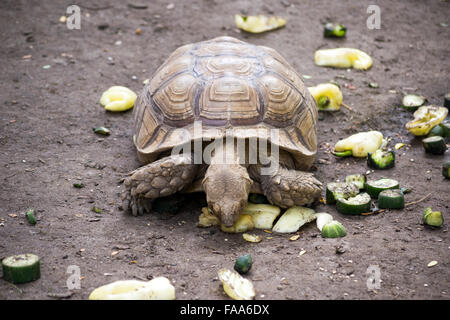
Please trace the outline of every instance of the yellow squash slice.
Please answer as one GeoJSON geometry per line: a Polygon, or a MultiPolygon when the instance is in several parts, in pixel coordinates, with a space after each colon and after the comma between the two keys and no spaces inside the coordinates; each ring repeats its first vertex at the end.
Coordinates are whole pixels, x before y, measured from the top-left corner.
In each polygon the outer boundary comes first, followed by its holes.
{"type": "Polygon", "coordinates": [[[223,288],[226,294],[231,298],[235,300],[250,300],[254,299],[255,295],[255,291],[252,282],[244,278],[238,273],[236,271],[232,271],[226,268],[219,270],[218,274],[219,278],[223,285],[223,288]]]}
{"type": "Polygon", "coordinates": [[[373,62],[371,57],[366,53],[358,49],[348,48],[337,48],[333,49],[324,49],[316,51],[314,56],[315,64],[319,66],[325,66],[339,68],[350,68],[352,67],[356,69],[367,70],[372,66],[373,62]]]}
{"type": "Polygon", "coordinates": [[[343,96],[341,91],[338,86],[330,83],[324,83],[318,85],[314,87],[309,87],[308,89],[311,94],[314,98],[318,106],[318,110],[325,111],[336,111],[340,110],[340,107],[343,101],[343,96]]]}
{"type": "Polygon", "coordinates": [[[112,86],[102,94],[101,98],[99,102],[106,110],[111,111],[117,112],[129,110],[129,109],[133,108],[135,102],[138,96],[131,90],[125,87],[121,86],[112,86]]]}
{"type": "Polygon", "coordinates": [[[235,23],[239,29],[241,29],[247,32],[254,33],[260,33],[280,28],[286,24],[286,20],[284,18],[273,16],[268,17],[263,15],[253,16],[249,16],[235,15],[235,23]]]}

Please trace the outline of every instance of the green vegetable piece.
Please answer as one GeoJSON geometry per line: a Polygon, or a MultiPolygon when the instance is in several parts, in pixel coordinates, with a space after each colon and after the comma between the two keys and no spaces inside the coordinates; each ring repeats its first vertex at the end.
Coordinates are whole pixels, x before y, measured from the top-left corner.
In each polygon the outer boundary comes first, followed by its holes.
{"type": "Polygon", "coordinates": [[[391,189],[387,190],[381,191],[378,197],[378,207],[382,209],[400,209],[404,208],[404,197],[403,192],[399,189],[391,189]]]}
{"type": "Polygon", "coordinates": [[[354,197],[346,199],[341,198],[337,199],[336,206],[337,211],[343,214],[354,215],[358,215],[362,213],[368,212],[370,211],[371,199],[368,193],[362,193],[354,197]]]}
{"type": "Polygon", "coordinates": [[[368,87],[373,88],[379,88],[379,84],[375,82],[370,82],[368,85],[368,87]]]}
{"type": "Polygon", "coordinates": [[[30,224],[34,225],[36,224],[36,220],[34,216],[34,209],[31,208],[27,210],[25,214],[26,214],[27,219],[30,224]]]}
{"type": "Polygon", "coordinates": [[[450,161],[443,163],[442,171],[442,175],[447,179],[450,179],[450,161]]]}
{"type": "Polygon", "coordinates": [[[380,193],[381,192],[385,190],[392,189],[399,189],[399,182],[393,179],[383,178],[382,179],[376,180],[370,180],[366,182],[366,192],[373,198],[377,199],[380,193]]]}
{"type": "Polygon", "coordinates": [[[94,206],[94,207],[91,208],[91,212],[92,211],[96,213],[102,213],[102,210],[99,208],[94,206]]]}
{"type": "Polygon", "coordinates": [[[2,260],[3,279],[9,282],[18,284],[21,283],[31,282],[40,278],[40,260],[38,256],[33,254],[21,254],[19,255],[11,256],[6,258],[2,260]]]}
{"type": "Polygon", "coordinates": [[[339,24],[327,23],[324,28],[324,37],[328,37],[327,38],[331,37],[338,38],[345,37],[346,33],[346,28],[341,24],[339,24]]]}
{"type": "Polygon", "coordinates": [[[329,204],[335,204],[337,199],[341,198],[348,199],[348,198],[356,196],[359,192],[359,188],[356,184],[352,183],[342,182],[343,183],[332,182],[334,183],[329,183],[327,184],[326,193],[326,203],[329,204]]]}
{"type": "Polygon", "coordinates": [[[266,197],[262,194],[259,194],[251,193],[248,200],[252,203],[257,204],[268,204],[269,202],[266,197]]]}
{"type": "Polygon", "coordinates": [[[73,187],[78,188],[83,188],[86,186],[82,183],[75,183],[74,182],[73,187]]]}
{"type": "Polygon", "coordinates": [[[93,131],[97,134],[106,135],[110,135],[110,130],[104,127],[96,127],[98,128],[93,128],[93,131]]]}
{"type": "Polygon", "coordinates": [[[391,168],[395,166],[395,154],[392,150],[384,151],[380,149],[379,149],[372,153],[369,152],[367,158],[367,165],[372,168],[377,169],[387,169],[391,168]]]}
{"type": "Polygon", "coordinates": [[[347,183],[353,183],[357,185],[359,189],[364,189],[366,180],[366,176],[363,174],[352,174],[354,175],[350,175],[346,176],[345,181],[347,183]]]}
{"type": "Polygon", "coordinates": [[[413,94],[409,94],[409,95],[404,96],[402,100],[402,107],[409,111],[415,111],[427,101],[425,97],[423,96],[413,94]]]}
{"type": "Polygon", "coordinates": [[[247,273],[251,268],[252,266],[252,258],[250,254],[245,255],[241,256],[236,260],[234,267],[234,268],[238,273],[243,274],[247,273]]]}
{"type": "Polygon", "coordinates": [[[332,152],[332,154],[338,157],[345,157],[352,156],[352,151],[350,150],[346,150],[348,151],[335,152],[337,151],[332,152]]]}
{"type": "Polygon", "coordinates": [[[437,155],[441,155],[444,154],[447,149],[447,147],[444,138],[440,136],[432,136],[422,140],[422,142],[426,152],[437,155]]]}
{"type": "Polygon", "coordinates": [[[443,225],[444,220],[441,212],[439,211],[432,211],[431,207],[427,207],[424,211],[423,216],[422,214],[423,222],[426,224],[432,226],[439,227],[443,225]]]}
{"type": "Polygon", "coordinates": [[[325,224],[322,228],[322,229],[321,233],[324,238],[334,238],[343,237],[347,235],[346,230],[342,224],[339,222],[334,220],[325,224]]]}
{"type": "Polygon", "coordinates": [[[444,129],[440,124],[433,127],[428,134],[428,137],[434,136],[438,136],[443,137],[444,135],[444,129]]]}

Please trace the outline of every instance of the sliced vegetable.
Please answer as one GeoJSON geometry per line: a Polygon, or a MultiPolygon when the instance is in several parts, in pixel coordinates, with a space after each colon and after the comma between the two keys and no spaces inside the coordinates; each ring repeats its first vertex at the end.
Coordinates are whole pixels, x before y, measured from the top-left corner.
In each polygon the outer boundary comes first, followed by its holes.
{"type": "Polygon", "coordinates": [[[110,135],[110,130],[104,127],[96,127],[98,128],[93,128],[93,131],[98,134],[105,135],[110,135]]]}
{"type": "Polygon", "coordinates": [[[428,137],[435,136],[445,137],[444,136],[444,129],[440,124],[433,127],[428,134],[428,137]]]}
{"type": "Polygon", "coordinates": [[[403,192],[399,189],[391,189],[387,190],[381,191],[378,197],[378,207],[381,209],[400,209],[404,208],[404,197],[403,192]]]}
{"type": "Polygon", "coordinates": [[[301,207],[295,207],[295,206],[288,209],[279,219],[273,228],[272,231],[280,233],[290,233],[295,232],[303,225],[312,221],[316,218],[314,210],[309,208],[301,207]]]}
{"type": "Polygon", "coordinates": [[[237,259],[234,266],[234,269],[241,274],[245,274],[246,273],[251,269],[252,263],[252,258],[250,254],[246,254],[246,255],[241,256],[238,258],[237,259]]]}
{"type": "Polygon", "coordinates": [[[269,202],[266,197],[262,194],[251,193],[249,196],[248,200],[252,203],[257,204],[268,204],[269,202]]]}
{"type": "Polygon", "coordinates": [[[345,37],[346,33],[346,28],[341,24],[339,24],[327,23],[324,28],[324,37],[330,38],[331,37],[336,37],[338,38],[345,37]]]}
{"type": "Polygon", "coordinates": [[[254,228],[254,224],[251,216],[247,214],[241,214],[236,222],[233,226],[229,227],[228,227],[223,224],[221,224],[221,229],[223,232],[234,233],[240,233],[255,229],[254,228]]]}
{"type": "Polygon", "coordinates": [[[221,269],[218,273],[219,280],[222,282],[223,288],[226,294],[231,298],[235,300],[250,300],[254,299],[255,295],[255,291],[252,282],[244,278],[235,271],[232,271],[228,269],[221,269]]]}
{"type": "Polygon", "coordinates": [[[348,151],[336,152],[337,151],[332,152],[332,154],[338,157],[345,157],[352,156],[352,151],[350,150],[346,150],[348,151]]]}
{"type": "Polygon", "coordinates": [[[27,210],[25,214],[26,214],[27,219],[30,224],[34,225],[36,224],[36,220],[34,216],[34,209],[31,208],[27,210]]]}
{"type": "Polygon", "coordinates": [[[448,161],[444,163],[442,167],[442,174],[446,179],[450,179],[450,161],[448,161]]]}
{"type": "Polygon", "coordinates": [[[125,87],[121,86],[112,86],[101,95],[100,104],[104,106],[106,110],[111,111],[117,112],[121,111],[125,111],[132,108],[138,96],[131,90],[125,87]]]}
{"type": "Polygon", "coordinates": [[[443,122],[438,125],[443,129],[443,133],[444,134],[441,136],[445,138],[450,137],[450,122],[446,121],[443,122]]]}
{"type": "Polygon", "coordinates": [[[447,93],[444,98],[444,107],[447,107],[445,108],[450,109],[450,93],[447,93]]]}
{"type": "Polygon", "coordinates": [[[410,95],[405,95],[402,100],[402,107],[409,111],[415,111],[426,102],[426,98],[423,96],[412,94],[408,94],[410,95]]]}
{"type": "Polygon", "coordinates": [[[369,167],[377,169],[387,169],[391,168],[395,166],[395,154],[392,150],[384,151],[380,149],[379,149],[374,152],[369,152],[367,158],[367,163],[369,167]]]}
{"type": "Polygon", "coordinates": [[[329,222],[324,225],[321,231],[322,236],[325,238],[334,238],[343,237],[347,235],[346,230],[342,224],[339,222],[334,220],[329,222]]]}
{"type": "Polygon", "coordinates": [[[280,17],[272,16],[268,17],[263,15],[251,16],[235,15],[235,23],[238,28],[251,33],[260,33],[268,31],[277,29],[283,27],[286,23],[286,19],[280,17]]]}
{"type": "Polygon", "coordinates": [[[216,226],[220,225],[220,221],[218,217],[213,214],[207,207],[203,207],[201,210],[203,211],[199,217],[198,227],[207,227],[216,226]]]}
{"type": "Polygon", "coordinates": [[[9,282],[14,283],[24,283],[34,281],[40,278],[40,258],[36,255],[27,253],[8,257],[2,260],[3,279],[9,282]]]}
{"type": "Polygon", "coordinates": [[[356,196],[347,199],[341,198],[337,199],[336,206],[337,211],[343,214],[356,215],[370,211],[371,199],[368,193],[362,193],[356,196]]]}
{"type": "Polygon", "coordinates": [[[337,199],[341,198],[348,199],[348,198],[356,196],[359,192],[359,186],[353,183],[341,182],[343,183],[334,182],[332,183],[328,183],[326,189],[326,203],[329,204],[335,204],[337,199]]]}
{"type": "Polygon", "coordinates": [[[399,182],[393,179],[383,178],[382,179],[376,180],[371,180],[367,181],[366,186],[366,192],[373,198],[377,199],[380,193],[385,190],[392,189],[399,189],[399,182]]]}
{"type": "Polygon", "coordinates": [[[323,226],[329,222],[333,221],[333,217],[330,214],[322,212],[323,213],[316,213],[316,225],[319,230],[322,231],[323,226]]]}
{"type": "Polygon", "coordinates": [[[440,155],[444,154],[447,149],[447,147],[444,138],[440,136],[432,136],[422,140],[422,142],[426,152],[438,155],[440,155]]]}
{"type": "Polygon", "coordinates": [[[423,218],[423,222],[428,225],[438,227],[442,226],[442,225],[444,221],[442,214],[440,211],[433,211],[431,207],[427,207],[424,211],[422,218],[423,218]]]}
{"type": "Polygon", "coordinates": [[[350,175],[346,176],[345,181],[347,183],[352,183],[357,185],[357,186],[360,190],[365,188],[366,179],[366,175],[362,174],[352,174],[354,175],[350,175]]]}
{"type": "Polygon", "coordinates": [[[175,288],[166,277],[158,277],[146,282],[147,281],[131,280],[120,280],[100,287],[92,291],[89,297],[89,300],[175,300],[175,288]]]}
{"type": "Polygon", "coordinates": [[[324,66],[340,68],[348,68],[352,67],[356,69],[360,69],[365,70],[369,69],[373,63],[372,59],[369,55],[362,51],[357,49],[349,48],[337,48],[333,49],[324,49],[316,51],[314,56],[315,64],[319,66],[324,66]]]}
{"type": "Polygon", "coordinates": [[[248,241],[249,242],[258,243],[262,241],[262,236],[253,234],[244,233],[243,236],[244,240],[248,241]]]}
{"type": "Polygon", "coordinates": [[[255,204],[249,203],[243,208],[242,214],[250,215],[253,221],[255,228],[260,229],[271,229],[273,225],[274,220],[277,218],[280,213],[280,209],[279,207],[267,204],[255,204]]]}
{"type": "Polygon", "coordinates": [[[413,114],[414,119],[406,124],[406,129],[416,136],[420,136],[427,135],[432,128],[442,122],[446,117],[448,113],[448,108],[440,107],[433,105],[419,107],[413,114]]]}
{"type": "Polygon", "coordinates": [[[334,149],[335,152],[340,152],[351,151],[354,157],[366,157],[369,152],[373,152],[380,148],[383,141],[383,136],[381,132],[377,131],[371,131],[367,132],[363,132],[352,135],[348,137],[337,142],[334,149]]]}
{"type": "Polygon", "coordinates": [[[311,94],[314,98],[318,106],[318,110],[325,111],[339,111],[343,100],[343,96],[341,91],[338,86],[330,83],[324,83],[318,85],[314,87],[309,87],[308,89],[311,94]]]}

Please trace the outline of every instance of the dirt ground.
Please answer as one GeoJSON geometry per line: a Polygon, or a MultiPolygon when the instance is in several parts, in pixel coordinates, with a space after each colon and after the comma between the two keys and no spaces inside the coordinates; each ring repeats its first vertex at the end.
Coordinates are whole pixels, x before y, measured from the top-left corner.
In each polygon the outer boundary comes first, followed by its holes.
{"type": "Polygon", "coordinates": [[[75,1],[81,8],[81,30],[71,30],[59,20],[74,1],[0,1],[1,58],[0,93],[0,258],[29,251],[41,256],[41,280],[15,287],[0,278],[0,299],[86,299],[94,288],[119,279],[148,279],[164,275],[173,281],[178,299],[227,299],[217,278],[217,271],[223,267],[232,268],[236,257],[251,252],[255,264],[247,277],[253,281],[259,299],[450,299],[449,181],[441,176],[441,166],[450,155],[434,156],[425,154],[420,142],[403,127],[413,116],[398,106],[404,93],[421,93],[432,103],[442,105],[443,97],[450,89],[448,74],[450,70],[449,3],[442,1],[310,1],[294,0],[272,1],[178,1],[144,1],[146,9],[130,8],[138,1],[75,1]],[[265,239],[257,244],[244,241],[241,234],[227,234],[215,229],[201,229],[196,226],[200,209],[206,202],[203,194],[186,197],[178,214],[156,213],[134,217],[119,210],[122,174],[140,166],[132,141],[132,112],[115,114],[106,112],[98,103],[101,93],[112,85],[124,85],[138,93],[155,70],[177,46],[221,35],[229,35],[252,43],[276,48],[302,76],[308,86],[335,80],[341,85],[345,101],[354,111],[345,109],[333,114],[323,114],[318,129],[319,148],[315,164],[317,179],[326,183],[368,170],[365,160],[353,158],[337,159],[328,152],[336,141],[353,133],[374,129],[391,138],[390,146],[402,141],[407,146],[397,152],[395,169],[371,172],[368,178],[391,177],[413,190],[404,197],[408,203],[431,193],[426,200],[402,210],[386,212],[370,216],[347,216],[337,213],[334,206],[319,205],[315,210],[329,212],[345,225],[348,235],[342,239],[323,239],[313,223],[301,227],[299,240],[289,241],[290,235],[269,234],[256,230],[265,239]],[[314,66],[313,55],[316,48],[358,47],[372,56],[375,62],[369,71],[341,70],[314,66]],[[247,14],[276,14],[289,19],[286,28],[259,35],[243,34],[235,28],[233,16],[240,12],[247,14]],[[432,229],[421,225],[421,214],[427,205],[442,212],[446,221],[442,228],[432,229]],[[349,28],[346,40],[323,39],[323,23],[336,20],[349,28]],[[371,30],[366,27],[367,7],[374,2],[381,8],[381,30],[371,30]],[[81,274],[81,288],[69,291],[66,283],[70,275],[67,270],[70,265],[79,266],[81,274]],[[368,269],[372,264],[380,268],[381,288],[372,290],[367,289],[368,269]],[[29,207],[35,208],[38,222],[32,227],[22,215],[29,207]],[[107,126],[113,133],[107,137],[93,134],[92,127],[107,126]],[[377,82],[380,88],[369,88],[368,82],[377,82]],[[439,261],[434,267],[426,267],[431,260],[439,261]],[[85,188],[74,188],[73,183],[83,183],[85,188]],[[93,213],[92,207],[99,207],[102,213],[93,213]],[[336,246],[346,252],[337,254],[336,246]],[[134,33],[140,27],[141,35],[134,33]]]}

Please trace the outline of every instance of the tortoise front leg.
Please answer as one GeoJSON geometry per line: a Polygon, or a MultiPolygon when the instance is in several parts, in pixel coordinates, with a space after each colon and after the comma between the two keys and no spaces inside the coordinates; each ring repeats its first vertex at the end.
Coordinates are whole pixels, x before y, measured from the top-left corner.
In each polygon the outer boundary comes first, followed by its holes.
{"type": "Polygon", "coordinates": [[[122,192],[122,206],[125,211],[129,209],[134,216],[145,213],[143,211],[149,212],[151,208],[151,201],[156,198],[163,197],[173,194],[181,190],[190,185],[195,177],[197,170],[197,166],[193,164],[191,155],[182,155],[174,155],[166,157],[130,172],[124,181],[124,189],[122,192]]]}

